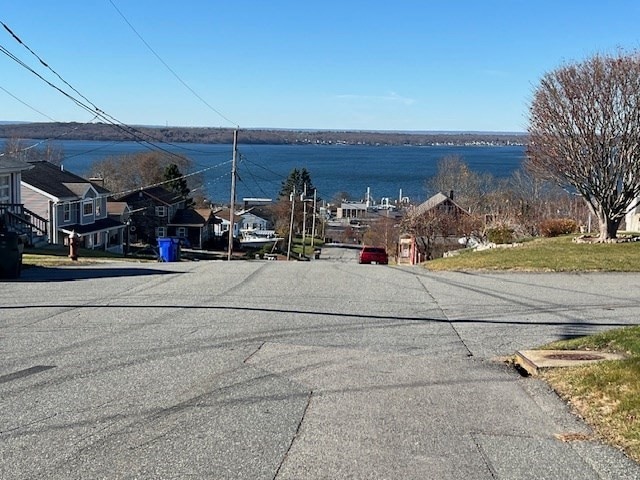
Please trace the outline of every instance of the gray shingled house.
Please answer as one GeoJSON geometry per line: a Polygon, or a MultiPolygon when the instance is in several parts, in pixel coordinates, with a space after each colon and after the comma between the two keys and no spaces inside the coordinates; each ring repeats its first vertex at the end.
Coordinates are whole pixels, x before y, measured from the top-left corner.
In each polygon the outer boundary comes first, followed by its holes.
{"type": "Polygon", "coordinates": [[[107,198],[111,193],[102,187],[46,161],[29,162],[33,168],[22,172],[21,187],[21,197],[26,208],[48,221],[47,235],[50,243],[57,244],[66,244],[69,235],[73,232],[80,235],[82,247],[93,249],[98,249],[121,253],[123,249],[124,231],[126,226],[121,222],[108,217],[107,206],[107,198]]]}

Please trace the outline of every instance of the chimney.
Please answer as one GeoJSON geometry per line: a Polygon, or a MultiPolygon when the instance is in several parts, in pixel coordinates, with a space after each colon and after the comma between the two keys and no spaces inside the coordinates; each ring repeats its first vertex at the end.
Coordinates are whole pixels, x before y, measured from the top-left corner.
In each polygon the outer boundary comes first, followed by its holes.
{"type": "Polygon", "coordinates": [[[450,190],[449,198],[453,201],[454,197],[454,190],[450,190]]]}

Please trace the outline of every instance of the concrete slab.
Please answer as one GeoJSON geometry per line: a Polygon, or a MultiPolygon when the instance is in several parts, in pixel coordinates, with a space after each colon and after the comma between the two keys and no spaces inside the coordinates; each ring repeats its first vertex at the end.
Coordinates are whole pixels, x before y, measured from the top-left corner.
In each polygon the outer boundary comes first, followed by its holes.
{"type": "Polygon", "coordinates": [[[623,354],[608,353],[592,351],[576,350],[523,350],[515,352],[515,363],[532,375],[537,375],[542,369],[577,366],[612,360],[620,360],[625,358],[623,354]]]}

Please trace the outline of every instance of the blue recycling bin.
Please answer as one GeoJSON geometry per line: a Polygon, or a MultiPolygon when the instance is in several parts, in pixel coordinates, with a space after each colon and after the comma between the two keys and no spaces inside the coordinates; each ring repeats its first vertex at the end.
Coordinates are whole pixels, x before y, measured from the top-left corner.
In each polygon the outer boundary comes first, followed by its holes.
{"type": "Polygon", "coordinates": [[[161,261],[166,262],[175,262],[180,260],[180,250],[179,239],[175,238],[158,238],[159,256],[161,261]]]}

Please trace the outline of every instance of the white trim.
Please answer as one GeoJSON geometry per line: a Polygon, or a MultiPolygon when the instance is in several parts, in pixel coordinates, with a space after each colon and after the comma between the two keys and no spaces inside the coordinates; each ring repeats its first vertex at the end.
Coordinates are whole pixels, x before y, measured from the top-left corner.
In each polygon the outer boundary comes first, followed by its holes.
{"type": "Polygon", "coordinates": [[[62,208],[62,220],[65,224],[66,223],[71,221],[72,213],[72,207],[71,209],[72,203],[70,202],[65,202],[61,204],[62,208]],[[68,218],[66,218],[66,207],[68,207],[68,218]]]}
{"type": "Polygon", "coordinates": [[[6,187],[7,193],[7,197],[0,197],[0,203],[6,203],[10,204],[13,203],[13,184],[12,179],[13,175],[11,173],[7,174],[0,174],[0,179],[7,179],[6,185],[2,184],[2,188],[6,187]]]}
{"type": "Polygon", "coordinates": [[[92,199],[83,199],[82,202],[82,217],[94,216],[95,207],[94,200],[92,199]],[[87,205],[91,205],[91,212],[89,213],[85,213],[85,206],[87,205]]]}

